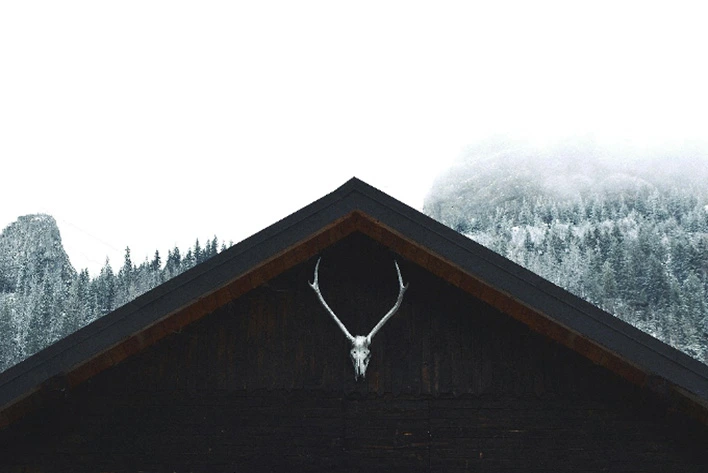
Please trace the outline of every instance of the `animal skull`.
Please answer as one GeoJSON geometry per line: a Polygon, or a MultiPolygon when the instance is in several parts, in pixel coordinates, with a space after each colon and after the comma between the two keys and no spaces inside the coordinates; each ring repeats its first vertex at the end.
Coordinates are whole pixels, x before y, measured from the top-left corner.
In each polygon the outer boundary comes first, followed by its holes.
{"type": "Polygon", "coordinates": [[[364,378],[371,357],[371,353],[369,347],[370,342],[366,336],[355,336],[352,345],[350,352],[350,356],[354,366],[355,374],[355,379],[364,378]]]}
{"type": "Polygon", "coordinates": [[[399,267],[396,261],[394,260],[399,282],[399,292],[398,297],[394,305],[375,326],[367,336],[352,336],[351,334],[329,306],[324,299],[319,288],[318,281],[318,270],[321,259],[320,257],[316,264],[314,272],[314,281],[309,284],[316,293],[321,303],[343,332],[352,345],[350,352],[350,356],[355,369],[355,380],[364,379],[371,356],[369,347],[374,336],[381,328],[396,312],[400,306],[405,292],[408,287],[408,283],[404,285],[399,267]]]}

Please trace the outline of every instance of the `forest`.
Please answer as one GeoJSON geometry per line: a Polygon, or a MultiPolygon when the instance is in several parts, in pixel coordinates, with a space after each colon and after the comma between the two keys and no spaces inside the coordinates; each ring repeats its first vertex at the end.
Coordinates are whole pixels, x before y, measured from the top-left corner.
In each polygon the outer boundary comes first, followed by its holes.
{"type": "Polygon", "coordinates": [[[175,276],[208,259],[227,248],[226,244],[214,237],[201,245],[199,239],[184,253],[178,247],[168,250],[165,260],[156,249],[153,257],[136,264],[132,261],[130,248],[126,246],[123,264],[117,270],[107,261],[96,277],[91,277],[87,268],[76,273],[64,253],[54,219],[46,215],[22,217],[4,231],[0,243],[0,348],[0,372],[13,365],[175,276]]]}
{"type": "Polygon", "coordinates": [[[590,159],[576,160],[568,159],[573,150],[561,149],[540,159],[533,149],[526,154],[517,147],[504,147],[491,153],[495,159],[485,159],[475,150],[438,180],[426,199],[425,213],[578,296],[701,361],[708,364],[708,194],[705,184],[705,169],[682,169],[677,161],[657,159],[654,165],[641,162],[619,164],[590,159]]]}

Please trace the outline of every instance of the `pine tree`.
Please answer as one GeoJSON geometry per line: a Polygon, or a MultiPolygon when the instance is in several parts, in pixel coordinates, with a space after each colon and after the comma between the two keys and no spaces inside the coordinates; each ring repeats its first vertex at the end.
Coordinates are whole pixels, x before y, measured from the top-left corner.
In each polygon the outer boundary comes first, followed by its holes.
{"type": "Polygon", "coordinates": [[[174,250],[168,251],[168,256],[164,271],[165,275],[163,279],[167,280],[181,273],[181,269],[182,259],[180,253],[179,248],[175,246],[174,250]]]}
{"type": "Polygon", "coordinates": [[[156,250],[153,259],[150,263],[150,269],[148,277],[150,281],[148,289],[151,289],[161,284],[165,281],[164,274],[161,268],[162,268],[161,258],[158,250],[156,250]]]}
{"type": "Polygon", "coordinates": [[[100,315],[104,315],[116,308],[116,282],[115,277],[108,259],[107,260],[99,275],[93,282],[97,299],[97,307],[100,315]]]}
{"type": "Polygon", "coordinates": [[[181,272],[187,271],[188,270],[192,268],[196,263],[196,261],[192,251],[192,249],[189,249],[187,253],[183,259],[182,258],[181,267],[181,272]]]}
{"type": "Polygon", "coordinates": [[[79,274],[71,287],[67,301],[66,314],[60,331],[62,336],[67,336],[83,326],[94,318],[90,289],[90,277],[87,269],[83,269],[79,274]]]}
{"type": "Polygon", "coordinates": [[[161,268],[161,260],[160,255],[158,250],[156,250],[152,261],[150,266],[153,272],[154,271],[159,271],[161,268]]]}
{"type": "Polygon", "coordinates": [[[193,251],[194,256],[195,264],[199,264],[204,261],[204,255],[200,245],[199,239],[197,237],[194,247],[194,253],[193,251]]]}
{"type": "Polygon", "coordinates": [[[707,313],[706,293],[703,285],[698,276],[692,272],[686,279],[683,284],[681,289],[682,295],[680,309],[681,316],[680,325],[680,337],[682,342],[693,355],[703,360],[706,346],[701,344],[701,340],[704,336],[703,327],[707,313]]]}
{"type": "Polygon", "coordinates": [[[11,304],[4,300],[0,300],[0,372],[16,363],[19,355],[18,350],[18,343],[17,338],[19,334],[12,315],[11,304]]]}
{"type": "Polygon", "coordinates": [[[208,241],[207,250],[207,254],[206,259],[208,259],[218,254],[218,240],[216,236],[216,234],[213,239],[210,241],[208,241]]]}
{"type": "Polygon", "coordinates": [[[116,294],[117,294],[116,306],[121,306],[133,299],[138,295],[135,282],[135,268],[132,262],[130,248],[126,246],[124,259],[124,263],[118,275],[117,288],[116,294]]]}
{"type": "Polygon", "coordinates": [[[54,304],[54,297],[52,283],[48,277],[42,280],[41,291],[37,302],[34,307],[32,316],[30,320],[27,342],[27,349],[29,354],[36,353],[54,341],[55,337],[55,330],[58,326],[54,304]]]}

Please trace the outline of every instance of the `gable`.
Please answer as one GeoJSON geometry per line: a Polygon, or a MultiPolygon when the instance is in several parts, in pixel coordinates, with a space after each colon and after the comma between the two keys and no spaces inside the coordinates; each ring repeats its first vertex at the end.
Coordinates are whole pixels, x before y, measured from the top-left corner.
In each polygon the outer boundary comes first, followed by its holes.
{"type": "Polygon", "coordinates": [[[301,263],[310,260],[355,232],[361,233],[410,262],[515,319],[531,329],[557,342],[590,361],[619,375],[633,384],[654,392],[659,398],[708,424],[708,368],[696,361],[577,298],[397,201],[354,179],[336,191],[235,246],[226,252],[161,286],[0,375],[0,426],[10,424],[54,396],[56,392],[75,388],[105,370],[142,352],[164,338],[188,326],[301,263]]]}

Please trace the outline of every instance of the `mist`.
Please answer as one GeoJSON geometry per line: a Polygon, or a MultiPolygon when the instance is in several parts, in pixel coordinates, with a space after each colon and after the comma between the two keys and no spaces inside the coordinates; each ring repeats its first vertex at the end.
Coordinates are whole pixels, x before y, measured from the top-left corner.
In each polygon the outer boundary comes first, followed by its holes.
{"type": "Polygon", "coordinates": [[[467,146],[453,165],[436,179],[426,199],[426,207],[433,205],[435,201],[448,199],[453,194],[459,199],[484,202],[486,206],[516,198],[551,197],[563,199],[574,199],[594,194],[612,194],[617,192],[680,189],[708,202],[708,142],[703,139],[663,141],[648,144],[635,141],[598,137],[590,134],[570,136],[551,140],[512,137],[505,135],[496,135],[467,146]]]}

